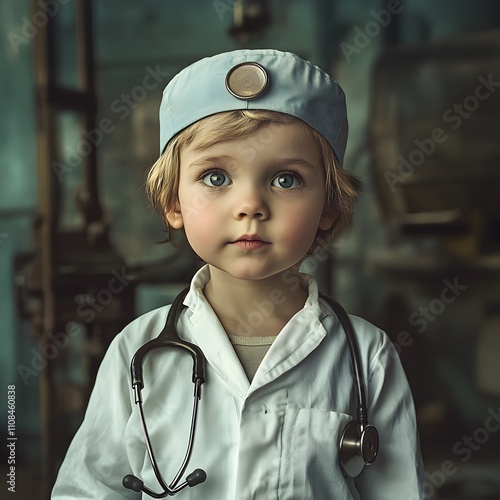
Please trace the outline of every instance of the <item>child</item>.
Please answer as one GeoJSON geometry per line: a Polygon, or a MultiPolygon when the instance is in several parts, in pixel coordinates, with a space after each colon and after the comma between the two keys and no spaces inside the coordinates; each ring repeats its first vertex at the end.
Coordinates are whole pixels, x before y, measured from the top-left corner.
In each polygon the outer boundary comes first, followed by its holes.
{"type": "MultiPolygon", "coordinates": [[[[199,468],[179,495],[186,499],[232,500],[269,499],[390,499],[423,498],[423,476],[413,402],[399,359],[386,335],[363,319],[350,317],[359,347],[361,380],[365,386],[369,423],[377,427],[381,446],[376,460],[353,479],[342,467],[340,447],[345,426],[357,417],[358,394],[346,334],[328,302],[319,296],[315,279],[298,272],[301,261],[349,229],[360,183],[341,168],[347,137],[345,97],[339,85],[320,69],[294,55],[273,50],[239,50],[199,61],[180,72],[166,87],[160,110],[160,158],[149,173],[147,184],[151,199],[165,222],[167,231],[183,229],[193,250],[207,264],[194,276],[176,327],[180,337],[200,348],[207,360],[205,378],[189,466],[174,483],[180,485],[191,471],[199,468]]],[[[114,339],[102,363],[83,424],[72,442],[53,491],[54,499],[91,498],[99,499],[150,498],[144,491],[161,492],[183,464],[191,427],[193,385],[191,357],[178,348],[156,349],[143,360],[143,390],[132,391],[129,367],[136,350],[163,331],[169,306],[142,315],[114,339]],[[137,401],[140,397],[157,466],[156,476],[145,445],[137,401]]],[[[364,437],[361,446],[376,456],[376,439],[364,437]]]]}

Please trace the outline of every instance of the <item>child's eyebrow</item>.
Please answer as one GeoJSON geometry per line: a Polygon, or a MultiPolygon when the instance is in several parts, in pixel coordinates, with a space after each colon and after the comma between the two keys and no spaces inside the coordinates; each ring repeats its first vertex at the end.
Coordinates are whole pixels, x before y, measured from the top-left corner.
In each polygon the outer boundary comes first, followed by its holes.
{"type": "Polygon", "coordinates": [[[309,169],[314,169],[315,167],[313,164],[306,160],[302,158],[279,158],[269,163],[273,165],[274,166],[285,167],[288,165],[292,165],[301,166],[305,167],[309,169]]]}
{"type": "Polygon", "coordinates": [[[201,166],[212,165],[219,163],[224,163],[234,159],[230,156],[226,155],[218,155],[216,156],[205,156],[197,159],[190,164],[188,168],[201,166]]]}

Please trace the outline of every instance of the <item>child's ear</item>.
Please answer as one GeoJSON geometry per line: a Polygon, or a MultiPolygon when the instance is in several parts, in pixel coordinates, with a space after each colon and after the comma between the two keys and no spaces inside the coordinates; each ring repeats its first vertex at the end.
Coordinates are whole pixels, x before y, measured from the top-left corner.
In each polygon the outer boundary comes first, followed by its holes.
{"type": "Polygon", "coordinates": [[[174,229],[181,229],[183,226],[183,219],[180,204],[176,202],[172,210],[166,211],[165,216],[170,226],[174,229]]]}
{"type": "Polygon", "coordinates": [[[338,218],[338,212],[336,212],[332,210],[325,210],[323,213],[319,222],[319,226],[318,228],[323,231],[327,231],[331,229],[336,222],[338,218]]]}

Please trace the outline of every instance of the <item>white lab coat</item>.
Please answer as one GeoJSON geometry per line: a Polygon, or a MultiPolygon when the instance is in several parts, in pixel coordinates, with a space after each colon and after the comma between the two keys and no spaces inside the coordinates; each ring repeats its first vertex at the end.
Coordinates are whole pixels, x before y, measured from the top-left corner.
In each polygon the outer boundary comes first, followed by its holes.
{"type": "MultiPolygon", "coordinates": [[[[378,427],[381,445],[378,459],[355,480],[346,480],[339,466],[338,450],[341,431],[355,413],[356,399],[348,345],[338,319],[323,300],[318,300],[317,284],[310,276],[301,275],[310,294],[303,309],[290,319],[268,351],[250,384],[226,334],[202,292],[210,275],[206,265],[194,277],[184,303],[188,306],[179,319],[179,333],[187,340],[200,346],[207,359],[206,381],[203,386],[193,453],[187,473],[201,467],[208,475],[206,482],[178,493],[180,499],[229,500],[314,499],[421,500],[424,481],[413,403],[406,378],[392,344],[385,334],[364,320],[351,316],[359,345],[367,396],[370,423],[378,427]]],[[[102,500],[151,498],[125,489],[121,483],[125,474],[134,473],[154,490],[160,491],[146,452],[138,412],[130,385],[129,361],[141,345],[158,335],[165,323],[169,307],[165,306],[141,316],[125,328],[112,342],[100,368],[83,424],[75,436],[60,470],[52,495],[53,499],[89,498],[102,500]]],[[[174,349],[151,352],[144,364],[144,407],[151,439],[162,474],[168,483],[177,472],[186,451],[193,402],[192,363],[190,355],[174,349]]]]}

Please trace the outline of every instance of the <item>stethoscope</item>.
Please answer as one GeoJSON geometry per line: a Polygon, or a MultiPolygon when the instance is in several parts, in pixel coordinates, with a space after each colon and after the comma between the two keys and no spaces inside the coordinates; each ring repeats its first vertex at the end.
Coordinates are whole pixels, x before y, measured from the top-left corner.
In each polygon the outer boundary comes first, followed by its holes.
{"type": "MultiPolygon", "coordinates": [[[[162,493],[157,493],[145,486],[142,480],[131,474],[124,477],[122,483],[124,487],[137,492],[141,491],[154,498],[161,498],[174,495],[188,486],[192,487],[204,482],[207,476],[204,470],[196,469],[179,485],[180,479],[184,474],[191,457],[195,433],[199,401],[201,397],[201,387],[205,380],[205,357],[199,347],[180,338],[176,326],[181,313],[185,307],[183,301],[189,290],[187,287],[175,299],[169,311],[165,326],[158,336],[140,347],[132,359],[130,369],[135,402],[139,408],[141,422],[148,455],[156,478],[163,489],[162,493]],[[169,485],[165,482],[157,464],[148,432],[143,409],[141,392],[144,387],[142,367],[146,356],[154,350],[168,347],[175,347],[187,351],[193,359],[193,367],[192,380],[194,384],[194,399],[189,438],[186,454],[179,470],[169,485]]],[[[340,321],[346,336],[350,352],[351,362],[356,382],[357,408],[357,419],[349,422],[343,431],[340,441],[339,455],[341,469],[347,477],[356,478],[366,466],[372,464],[379,452],[379,439],[376,427],[368,423],[368,415],[363,382],[360,369],[361,365],[359,351],[352,325],[347,314],[339,304],[329,297],[321,294],[321,298],[328,302],[340,321]]]]}

